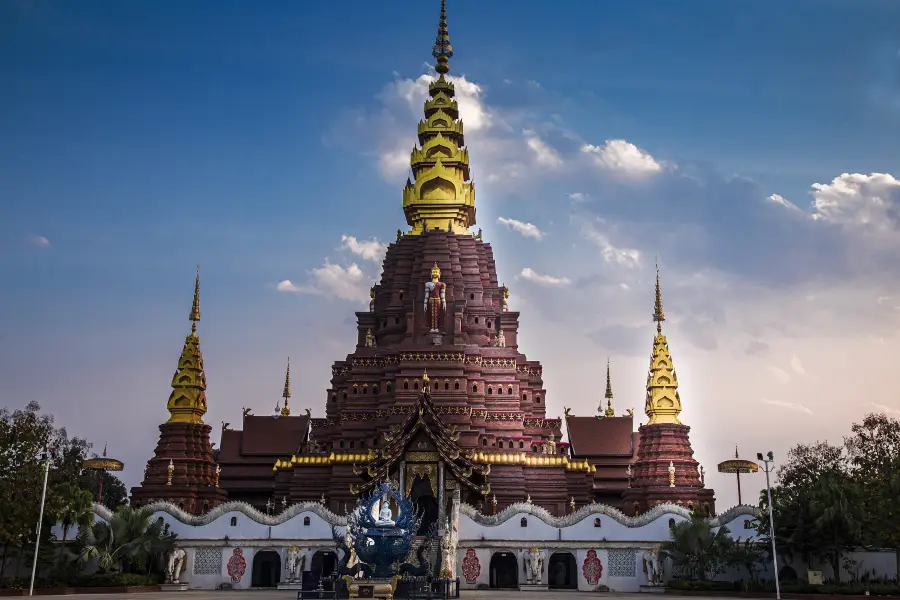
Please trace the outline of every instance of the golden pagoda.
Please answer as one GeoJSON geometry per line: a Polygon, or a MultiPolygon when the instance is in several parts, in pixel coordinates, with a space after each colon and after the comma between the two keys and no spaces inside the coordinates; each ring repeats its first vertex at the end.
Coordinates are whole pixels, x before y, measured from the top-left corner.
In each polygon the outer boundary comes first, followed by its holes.
{"type": "Polygon", "coordinates": [[[666,336],[662,332],[662,323],[665,319],[662,304],[659,274],[659,269],[657,264],[656,273],[656,291],[654,320],[657,324],[657,335],[655,336],[647,382],[647,389],[645,407],[645,413],[649,418],[648,425],[663,423],[680,424],[678,416],[682,409],[678,388],[677,377],[669,350],[666,336]]]}
{"type": "Polygon", "coordinates": [[[459,234],[471,234],[467,229],[476,223],[475,214],[474,184],[470,179],[468,151],[465,147],[463,127],[453,85],[445,76],[450,70],[448,62],[453,55],[446,19],[446,0],[441,5],[441,14],[432,55],[438,60],[435,68],[439,78],[429,85],[429,98],[425,104],[425,119],[418,123],[418,142],[422,148],[414,147],[411,156],[412,180],[408,179],[403,192],[403,209],[408,223],[412,228],[409,234],[418,235],[425,229],[447,231],[459,234]]]}
{"type": "Polygon", "coordinates": [[[289,400],[291,396],[290,371],[290,363],[288,358],[285,381],[282,397],[284,401],[284,404],[280,411],[280,416],[290,416],[289,400]]]}
{"type": "Polygon", "coordinates": [[[192,307],[189,318],[192,323],[190,333],[186,337],[182,352],[171,384],[173,389],[168,400],[167,408],[171,415],[167,422],[203,423],[203,416],[207,410],[206,387],[206,376],[204,370],[199,338],[196,333],[197,323],[200,319],[199,290],[199,268],[198,266],[195,281],[195,287],[192,307]]]}
{"type": "Polygon", "coordinates": [[[614,396],[612,390],[611,385],[610,366],[610,362],[608,358],[607,365],[606,390],[604,396],[607,401],[607,407],[605,411],[605,417],[615,417],[615,412],[612,407],[611,402],[614,396]]]}

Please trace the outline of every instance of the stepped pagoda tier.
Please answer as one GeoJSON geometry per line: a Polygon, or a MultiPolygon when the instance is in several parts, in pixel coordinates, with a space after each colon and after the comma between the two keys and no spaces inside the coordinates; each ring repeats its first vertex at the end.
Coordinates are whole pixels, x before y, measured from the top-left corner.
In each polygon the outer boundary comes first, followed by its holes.
{"type": "Polygon", "coordinates": [[[679,417],[682,408],[677,377],[666,337],[662,332],[663,313],[659,274],[657,269],[654,319],[657,325],[647,382],[645,412],[649,419],[648,424],[639,428],[639,443],[630,486],[623,496],[626,512],[633,515],[644,512],[659,504],[674,503],[707,515],[715,514],[713,490],[706,488],[699,470],[700,464],[694,459],[689,437],[690,428],[680,422],[679,417]]]}
{"type": "Polygon", "coordinates": [[[205,512],[226,500],[227,492],[219,487],[220,468],[215,461],[210,439],[211,427],[203,422],[202,418],[207,409],[206,380],[199,338],[195,332],[200,318],[198,271],[195,281],[194,297],[190,317],[192,322],[191,331],[186,337],[184,345],[172,383],[173,390],[166,405],[171,418],[160,426],[160,438],[153,457],[148,461],[143,480],[140,485],[132,489],[132,505],[139,506],[158,501],[167,501],[179,506],[189,513],[205,512]]]}

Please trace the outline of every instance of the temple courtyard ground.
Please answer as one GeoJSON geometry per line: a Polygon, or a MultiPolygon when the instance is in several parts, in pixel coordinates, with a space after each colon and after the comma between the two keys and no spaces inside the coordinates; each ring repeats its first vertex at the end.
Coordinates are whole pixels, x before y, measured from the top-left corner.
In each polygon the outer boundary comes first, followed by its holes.
{"type": "MultiPolygon", "coordinates": [[[[135,594],[122,594],[78,595],[79,600],[232,600],[296,600],[296,592],[286,591],[262,590],[217,591],[209,590],[197,590],[184,592],[154,592],[135,594]]],[[[609,600],[627,599],[634,600],[640,598],[650,600],[654,595],[633,593],[559,591],[537,592],[520,592],[516,590],[492,590],[488,591],[463,591],[460,600],[571,600],[575,597],[594,597],[609,600]]],[[[677,600],[691,600],[694,596],[679,596],[677,600]]],[[[702,596],[703,600],[715,600],[710,596],[702,596]]]]}

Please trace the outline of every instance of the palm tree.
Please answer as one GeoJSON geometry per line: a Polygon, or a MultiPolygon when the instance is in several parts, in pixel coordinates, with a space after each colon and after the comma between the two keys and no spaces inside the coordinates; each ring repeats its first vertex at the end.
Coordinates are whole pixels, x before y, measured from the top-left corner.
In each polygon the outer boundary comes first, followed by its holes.
{"type": "Polygon", "coordinates": [[[99,521],[80,531],[79,537],[82,547],[79,559],[84,562],[95,559],[103,572],[127,572],[133,567],[150,570],[154,560],[171,548],[177,535],[165,531],[160,520],[150,523],[151,512],[145,509],[122,506],[107,522],[99,521]]]}
{"type": "Polygon", "coordinates": [[[93,516],[93,497],[91,492],[69,484],[62,484],[57,490],[57,494],[62,498],[62,503],[56,515],[63,528],[63,536],[61,541],[64,545],[69,531],[75,524],[80,528],[89,526],[93,516]]]}
{"type": "Polygon", "coordinates": [[[672,560],[675,571],[680,575],[692,580],[706,580],[720,573],[727,564],[734,542],[727,527],[722,526],[714,531],[707,519],[693,512],[690,519],[676,524],[671,530],[671,539],[662,544],[660,550],[662,555],[672,560]]]}

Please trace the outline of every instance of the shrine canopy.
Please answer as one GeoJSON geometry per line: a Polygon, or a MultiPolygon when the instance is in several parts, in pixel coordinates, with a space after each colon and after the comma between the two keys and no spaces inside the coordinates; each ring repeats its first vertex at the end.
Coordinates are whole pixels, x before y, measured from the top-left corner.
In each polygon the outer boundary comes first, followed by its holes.
{"type": "Polygon", "coordinates": [[[369,492],[380,483],[388,479],[390,471],[400,462],[414,441],[420,440],[434,447],[445,466],[461,484],[482,495],[490,494],[490,485],[487,481],[487,476],[490,472],[490,465],[476,464],[473,460],[475,452],[471,450],[463,450],[457,443],[459,435],[454,425],[448,426],[438,416],[431,398],[430,383],[426,372],[423,376],[423,388],[417,398],[416,404],[403,422],[395,425],[384,435],[385,445],[375,451],[375,456],[365,468],[354,465],[354,473],[367,479],[362,485],[351,485],[351,492],[355,494],[369,492]]]}

